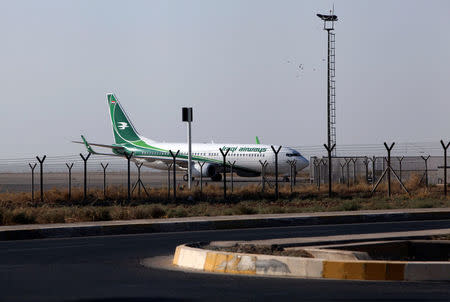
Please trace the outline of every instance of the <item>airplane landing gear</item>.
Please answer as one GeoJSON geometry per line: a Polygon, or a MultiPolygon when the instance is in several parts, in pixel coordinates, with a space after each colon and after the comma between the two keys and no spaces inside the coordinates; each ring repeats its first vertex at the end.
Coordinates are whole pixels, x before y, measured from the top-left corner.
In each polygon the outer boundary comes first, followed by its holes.
{"type": "Polygon", "coordinates": [[[218,173],[213,176],[211,178],[212,181],[216,181],[217,182],[222,180],[222,174],[218,173]]]}
{"type": "MultiPolygon", "coordinates": [[[[184,181],[188,181],[188,174],[184,174],[186,175],[183,175],[183,179],[184,181]]],[[[192,181],[194,181],[194,177],[192,177],[192,181]]]]}

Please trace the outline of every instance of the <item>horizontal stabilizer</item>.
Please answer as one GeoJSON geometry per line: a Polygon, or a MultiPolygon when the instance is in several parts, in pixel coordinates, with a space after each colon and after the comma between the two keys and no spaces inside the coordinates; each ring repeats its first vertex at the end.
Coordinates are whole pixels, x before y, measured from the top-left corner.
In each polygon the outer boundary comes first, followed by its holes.
{"type": "Polygon", "coordinates": [[[91,146],[91,145],[100,147],[109,148],[117,150],[122,150],[125,148],[121,146],[106,145],[102,144],[91,144],[87,142],[87,141],[82,134],[81,136],[82,140],[82,142],[78,141],[71,141],[74,143],[84,144],[86,147],[86,148],[90,154],[103,155],[115,156],[119,156],[119,155],[112,153],[111,154],[107,153],[99,153],[93,150],[93,149],[91,146]]]}
{"type": "MultiPolygon", "coordinates": [[[[121,146],[108,145],[104,144],[89,143],[90,146],[95,146],[107,148],[119,150],[123,150],[125,148],[121,146]]],[[[86,143],[79,141],[72,141],[73,143],[84,144],[86,143]]]]}

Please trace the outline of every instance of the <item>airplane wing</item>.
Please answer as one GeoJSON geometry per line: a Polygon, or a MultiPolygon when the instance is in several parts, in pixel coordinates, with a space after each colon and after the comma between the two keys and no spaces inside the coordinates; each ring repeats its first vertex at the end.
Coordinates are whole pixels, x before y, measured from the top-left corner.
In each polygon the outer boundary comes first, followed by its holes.
{"type": "MultiPolygon", "coordinates": [[[[92,143],[88,143],[84,136],[81,134],[82,141],[72,141],[75,143],[84,144],[89,153],[97,155],[101,155],[114,156],[124,157],[125,154],[105,153],[100,153],[93,150],[92,146],[95,146],[113,149],[119,151],[126,151],[125,147],[113,145],[100,144],[92,143]]],[[[160,161],[165,164],[173,164],[173,159],[171,155],[168,156],[167,152],[161,152],[153,155],[141,155],[137,156],[133,155],[133,158],[145,159],[147,161],[151,162],[156,161],[160,161]]],[[[176,163],[179,167],[187,169],[188,165],[188,159],[178,155],[176,158],[176,163]]]]}

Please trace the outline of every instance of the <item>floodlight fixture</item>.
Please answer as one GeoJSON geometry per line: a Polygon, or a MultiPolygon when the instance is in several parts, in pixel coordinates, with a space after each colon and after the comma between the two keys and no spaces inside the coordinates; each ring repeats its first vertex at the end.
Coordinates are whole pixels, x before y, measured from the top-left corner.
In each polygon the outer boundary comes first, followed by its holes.
{"type": "Polygon", "coordinates": [[[337,21],[338,21],[338,19],[337,15],[334,14],[334,7],[332,12],[331,10],[329,15],[320,14],[316,14],[320,19],[324,21],[324,30],[331,31],[329,30],[334,30],[334,22],[337,21]]]}
{"type": "Polygon", "coordinates": [[[326,15],[318,14],[316,15],[324,21],[338,21],[338,19],[336,15],[326,15]]]}

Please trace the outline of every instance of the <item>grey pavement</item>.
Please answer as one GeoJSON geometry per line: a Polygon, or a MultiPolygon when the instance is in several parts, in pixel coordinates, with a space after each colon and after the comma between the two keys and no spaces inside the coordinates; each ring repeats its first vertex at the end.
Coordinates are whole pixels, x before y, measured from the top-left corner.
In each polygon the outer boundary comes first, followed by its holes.
{"type": "Polygon", "coordinates": [[[92,237],[36,240],[6,241],[0,242],[0,289],[1,301],[156,301],[272,301],[276,300],[321,301],[447,301],[450,296],[449,282],[367,282],[336,280],[312,280],[291,278],[283,279],[275,278],[201,274],[146,268],[140,264],[141,259],[172,254],[176,246],[183,243],[214,240],[227,241],[259,240],[296,237],[313,237],[405,231],[430,230],[441,228],[450,228],[450,220],[443,221],[416,221],[381,223],[364,223],[230,230],[224,230],[92,237]]]}
{"type": "MultiPolygon", "coordinates": [[[[392,232],[372,233],[336,235],[329,236],[309,237],[287,238],[281,238],[261,240],[240,241],[215,241],[211,242],[211,245],[218,246],[230,246],[238,243],[242,244],[265,245],[277,245],[287,247],[318,245],[325,245],[341,243],[348,243],[366,241],[402,240],[423,239],[444,234],[450,234],[450,228],[444,228],[440,229],[407,231],[392,232]]],[[[447,225],[445,221],[441,221],[443,226],[447,225]]]]}

